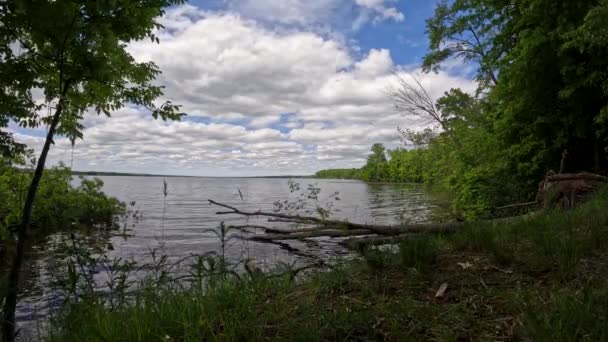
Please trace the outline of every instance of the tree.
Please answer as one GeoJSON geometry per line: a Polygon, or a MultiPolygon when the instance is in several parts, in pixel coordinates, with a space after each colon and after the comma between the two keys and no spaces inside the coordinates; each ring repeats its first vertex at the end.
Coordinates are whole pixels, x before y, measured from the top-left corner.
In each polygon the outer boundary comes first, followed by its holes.
{"type": "Polygon", "coordinates": [[[426,147],[437,137],[437,133],[430,128],[426,128],[421,131],[416,131],[411,129],[398,127],[397,130],[401,136],[401,140],[405,146],[411,146],[415,148],[421,148],[426,147]]]}
{"type": "Polygon", "coordinates": [[[374,143],[371,149],[371,153],[368,158],[367,162],[363,169],[363,172],[365,180],[374,181],[381,181],[386,180],[387,176],[388,176],[387,171],[388,171],[387,166],[386,152],[384,146],[380,143],[374,143]]]}
{"type": "Polygon", "coordinates": [[[606,148],[607,133],[603,121],[608,103],[608,41],[605,37],[605,24],[608,19],[608,1],[590,0],[571,2],[555,2],[547,0],[535,0],[516,7],[518,15],[512,18],[511,26],[519,28],[517,42],[504,58],[505,64],[501,71],[501,83],[492,96],[500,102],[501,113],[497,118],[496,126],[501,137],[511,148],[509,152],[514,162],[519,164],[535,162],[530,169],[535,171],[523,176],[541,177],[550,169],[556,170],[559,166],[563,150],[567,150],[566,172],[586,171],[604,172],[608,166],[606,148]]]}
{"type": "Polygon", "coordinates": [[[568,151],[565,167],[566,172],[588,171],[605,172],[608,168],[608,45],[605,23],[608,19],[608,0],[561,1],[533,0],[522,2],[506,0],[456,0],[440,2],[433,16],[427,22],[431,51],[425,56],[423,68],[426,72],[437,71],[448,59],[457,58],[477,65],[477,76],[480,86],[477,98],[472,99],[452,91],[434,105],[438,111],[451,117],[447,123],[462,144],[462,152],[453,160],[462,166],[461,170],[452,167],[450,186],[461,194],[471,193],[470,189],[474,184],[479,190],[473,195],[461,196],[463,203],[483,199],[478,203],[492,201],[495,196],[505,200],[524,199],[534,197],[537,182],[551,169],[555,170],[559,167],[563,150],[568,151]]]}
{"type": "Polygon", "coordinates": [[[476,78],[481,90],[498,84],[498,70],[505,51],[510,49],[516,38],[511,34],[508,19],[514,15],[514,6],[510,0],[458,0],[452,1],[442,0],[437,6],[433,17],[427,19],[427,33],[429,37],[430,49],[429,53],[424,57],[423,66],[424,71],[438,71],[442,63],[452,58],[461,59],[465,62],[475,62],[478,67],[476,78]]]}
{"type": "Polygon", "coordinates": [[[154,35],[154,29],[162,28],[154,19],[164,13],[164,8],[184,2],[182,0],[11,0],[0,3],[0,73],[0,104],[7,104],[0,113],[0,123],[6,123],[8,118],[23,126],[34,127],[43,124],[48,125],[48,132],[28,190],[22,214],[22,221],[17,233],[16,251],[10,271],[6,298],[4,305],[3,336],[6,341],[14,341],[15,310],[19,288],[20,271],[28,241],[32,209],[49,150],[57,133],[72,138],[82,138],[80,121],[86,111],[92,108],[99,114],[110,116],[111,112],[129,104],[149,109],[154,117],[169,120],[179,119],[183,114],[179,112],[179,107],[169,102],[159,105],[155,102],[162,94],[162,88],[152,83],[160,71],[153,63],[137,63],[125,48],[129,42],[144,39],[158,40],[154,35]],[[43,91],[44,104],[35,103],[33,91],[43,91]],[[53,115],[41,116],[41,109],[53,109],[53,115]]]}

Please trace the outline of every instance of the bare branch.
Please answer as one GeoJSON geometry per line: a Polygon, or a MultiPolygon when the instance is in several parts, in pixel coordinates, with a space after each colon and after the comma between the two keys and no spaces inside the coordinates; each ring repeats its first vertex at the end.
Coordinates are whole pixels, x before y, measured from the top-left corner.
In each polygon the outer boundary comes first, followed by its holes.
{"type": "Polygon", "coordinates": [[[313,217],[306,217],[298,215],[288,215],[276,213],[272,213],[259,211],[255,212],[250,212],[242,211],[234,207],[208,199],[209,203],[215,205],[225,208],[230,209],[230,211],[226,211],[216,212],[217,215],[237,214],[244,216],[260,216],[271,217],[280,219],[284,219],[292,221],[303,222],[311,222],[321,224],[325,222],[325,221],[319,218],[313,217]]]}
{"type": "Polygon", "coordinates": [[[433,122],[440,125],[442,128],[446,129],[445,124],[442,119],[434,104],[434,101],[422,85],[420,79],[416,76],[412,76],[412,81],[408,81],[396,73],[395,76],[399,83],[399,87],[390,89],[387,95],[394,101],[395,107],[397,110],[403,113],[421,118],[428,122],[433,122]]]}
{"type": "Polygon", "coordinates": [[[457,144],[459,144],[456,138],[450,129],[445,118],[444,118],[436,107],[433,99],[424,87],[418,76],[411,76],[412,80],[408,81],[396,73],[395,76],[399,83],[399,87],[390,89],[387,94],[394,102],[395,109],[404,114],[409,115],[423,119],[428,124],[434,123],[440,126],[453,140],[457,144]]]}

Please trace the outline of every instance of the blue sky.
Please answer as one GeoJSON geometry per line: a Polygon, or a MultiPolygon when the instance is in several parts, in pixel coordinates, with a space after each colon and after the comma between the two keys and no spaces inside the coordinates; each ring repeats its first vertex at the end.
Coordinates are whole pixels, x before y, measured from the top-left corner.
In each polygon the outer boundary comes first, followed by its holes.
{"type": "MultiPolygon", "coordinates": [[[[340,3],[339,8],[333,9],[335,13],[328,22],[322,22],[323,25],[328,25],[337,31],[348,36],[360,47],[363,53],[373,49],[386,49],[390,50],[395,63],[405,65],[419,63],[424,55],[428,44],[425,32],[425,20],[433,15],[437,0],[400,0],[398,1],[384,1],[386,5],[394,8],[403,15],[403,20],[385,20],[369,21],[357,29],[353,29],[352,25],[356,20],[361,10],[353,1],[340,3]]],[[[202,0],[190,1],[190,3],[201,8],[213,11],[227,11],[231,9],[230,0],[216,0],[210,1],[202,0]]],[[[266,25],[272,25],[277,23],[266,21],[266,25]]],[[[241,14],[247,16],[246,12],[241,14]]]]}
{"type": "MultiPolygon", "coordinates": [[[[166,87],[163,99],[182,105],[188,117],[181,122],[161,122],[153,120],[143,108],[127,107],[113,113],[110,119],[91,113],[85,117],[84,139],[77,142],[74,148],[74,169],[87,170],[216,176],[311,174],[323,168],[362,167],[373,143],[381,142],[391,149],[400,145],[397,127],[421,129],[425,126],[414,117],[396,111],[386,92],[396,86],[396,74],[403,78],[418,77],[433,97],[437,98],[453,87],[473,92],[475,85],[468,76],[458,72],[468,69],[452,61],[449,70],[428,74],[421,73],[419,66],[426,51],[425,20],[433,14],[435,1],[387,0],[198,0],[171,9],[158,21],[166,27],[158,33],[160,44],[143,41],[130,44],[127,50],[139,61],[154,61],[162,71],[156,82],[166,87]]],[[[66,139],[58,138],[51,152],[51,163],[71,161],[72,147],[66,139]]],[[[29,131],[12,127],[19,139],[37,150],[41,146],[44,129],[29,131]]]]}
{"type": "Polygon", "coordinates": [[[404,65],[420,63],[428,47],[428,42],[425,30],[425,20],[432,15],[434,10],[436,1],[400,1],[396,5],[400,12],[404,14],[404,22],[386,21],[375,24],[367,25],[354,35],[356,40],[364,50],[368,50],[373,48],[380,49],[382,48],[389,49],[395,63],[404,65]]]}

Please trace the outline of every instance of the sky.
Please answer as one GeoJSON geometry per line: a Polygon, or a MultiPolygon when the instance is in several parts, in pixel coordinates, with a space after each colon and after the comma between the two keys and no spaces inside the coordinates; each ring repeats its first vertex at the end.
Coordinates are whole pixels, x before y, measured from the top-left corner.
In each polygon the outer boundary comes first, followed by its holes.
{"type": "MultiPolygon", "coordinates": [[[[170,100],[180,105],[187,116],[179,122],[156,121],[143,108],[127,107],[112,113],[110,118],[90,112],[84,118],[84,140],[77,140],[73,150],[70,142],[62,137],[56,138],[49,157],[49,166],[62,161],[78,170],[209,176],[310,175],[321,169],[362,167],[372,144],[379,142],[390,148],[400,146],[399,128],[422,129],[420,122],[397,111],[386,93],[396,86],[396,74],[402,77],[418,76],[432,97],[437,98],[452,87],[471,92],[476,88],[467,67],[457,62],[446,66],[438,73],[422,74],[420,64],[428,46],[424,20],[432,15],[436,1],[409,0],[196,0],[183,5],[171,8],[158,20],[165,28],[157,32],[161,44],[144,41],[129,44],[128,50],[139,62],[154,61],[163,72],[155,82],[166,87],[164,96],[158,101],[170,100]]],[[[44,128],[29,130],[11,125],[17,139],[38,151],[43,144],[44,128]]]]}

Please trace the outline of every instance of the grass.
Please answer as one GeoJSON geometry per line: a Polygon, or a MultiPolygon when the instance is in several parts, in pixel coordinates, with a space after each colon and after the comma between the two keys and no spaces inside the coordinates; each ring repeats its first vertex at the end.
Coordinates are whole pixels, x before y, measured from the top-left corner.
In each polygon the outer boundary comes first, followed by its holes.
{"type": "Polygon", "coordinates": [[[449,235],[420,235],[402,243],[396,251],[366,250],[361,258],[338,265],[331,270],[314,274],[299,283],[285,277],[267,277],[238,280],[233,278],[187,289],[172,287],[149,287],[139,292],[133,302],[112,310],[100,303],[84,300],[66,307],[54,321],[48,340],[53,341],[150,341],[253,340],[335,341],[339,340],[438,341],[502,341],[506,340],[561,341],[608,341],[608,209],[608,190],[603,190],[595,199],[576,209],[565,212],[548,212],[499,224],[471,224],[457,233],[449,235]],[[442,284],[448,284],[444,296],[435,297],[442,284]]]}

